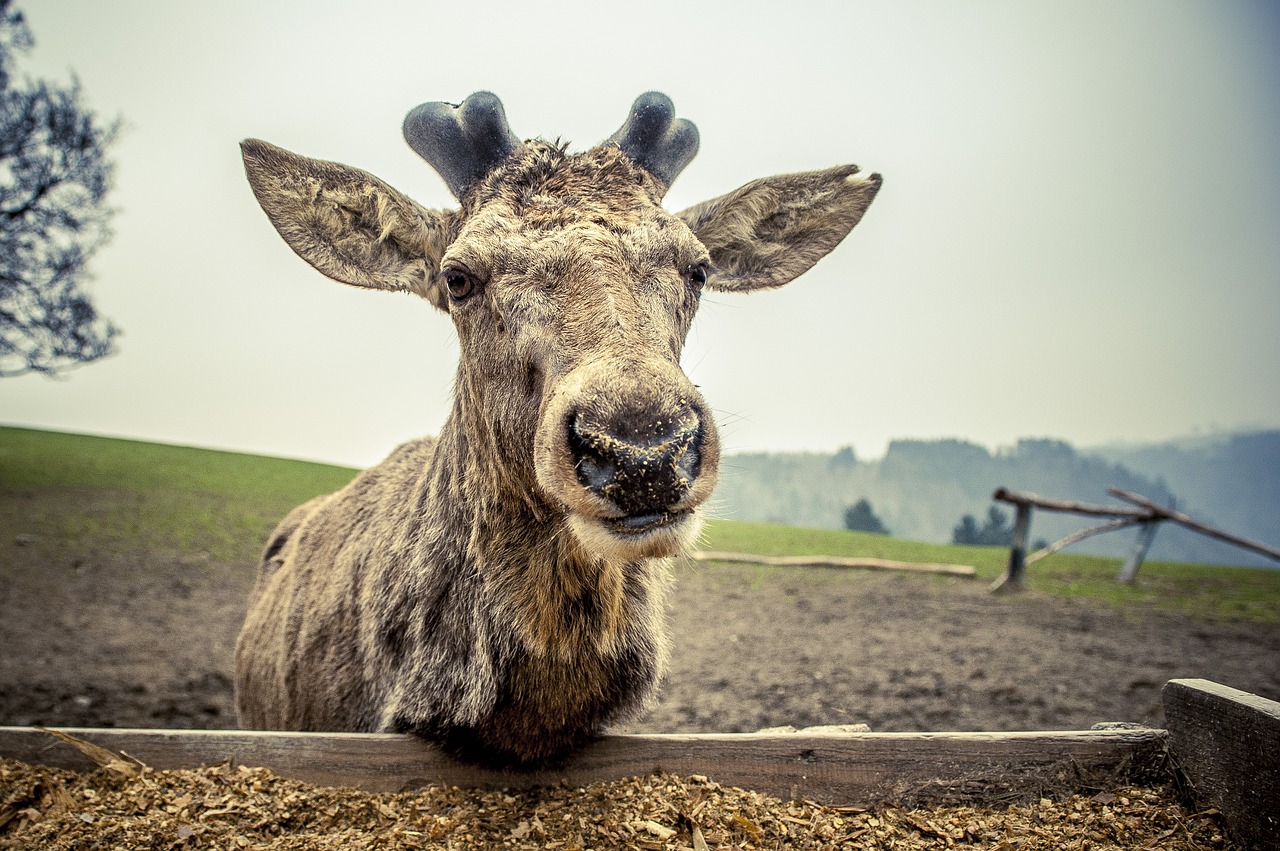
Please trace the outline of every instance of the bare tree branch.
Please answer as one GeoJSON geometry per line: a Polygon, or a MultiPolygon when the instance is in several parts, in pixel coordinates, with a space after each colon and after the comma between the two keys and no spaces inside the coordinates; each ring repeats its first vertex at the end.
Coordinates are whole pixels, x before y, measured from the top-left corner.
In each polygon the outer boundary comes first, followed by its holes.
{"type": "Polygon", "coordinates": [[[63,87],[44,81],[14,82],[15,59],[34,43],[22,13],[13,8],[11,0],[0,0],[0,378],[35,372],[50,376],[112,354],[119,329],[98,314],[85,291],[90,257],[110,238],[109,221],[114,211],[104,203],[113,180],[113,165],[105,156],[119,129],[119,121],[105,124],[81,102],[78,79],[63,87]]]}

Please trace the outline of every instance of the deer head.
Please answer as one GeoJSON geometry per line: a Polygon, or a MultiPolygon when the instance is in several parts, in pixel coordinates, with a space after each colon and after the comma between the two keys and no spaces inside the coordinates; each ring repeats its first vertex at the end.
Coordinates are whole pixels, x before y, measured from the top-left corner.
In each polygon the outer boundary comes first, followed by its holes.
{"type": "Polygon", "coordinates": [[[657,92],[640,96],[622,128],[602,144],[578,154],[539,139],[521,143],[508,126],[500,101],[489,93],[476,93],[458,105],[428,102],[409,113],[403,129],[410,146],[433,166],[459,201],[457,210],[428,210],[366,172],[338,164],[309,159],[253,139],[242,144],[247,175],[257,199],[289,246],[322,273],[350,285],[418,294],[452,318],[462,347],[453,414],[441,434],[441,451],[452,452],[465,482],[460,499],[522,501],[534,515],[565,524],[587,553],[627,559],[676,554],[697,535],[697,509],[715,488],[719,456],[717,430],[706,402],[679,368],[680,354],[704,290],[750,291],[781,286],[801,274],[835,246],[860,219],[881,185],[879,175],[863,176],[856,166],[767,178],[676,214],[661,207],[666,189],[697,152],[698,134],[691,122],[675,118],[670,100],[657,92]]]}

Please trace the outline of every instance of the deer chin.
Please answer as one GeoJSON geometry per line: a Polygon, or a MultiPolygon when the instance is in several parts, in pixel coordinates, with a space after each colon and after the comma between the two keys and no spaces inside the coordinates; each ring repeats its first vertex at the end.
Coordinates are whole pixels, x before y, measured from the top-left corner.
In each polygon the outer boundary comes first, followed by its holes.
{"type": "Polygon", "coordinates": [[[569,528],[581,546],[589,553],[611,559],[627,560],[674,557],[685,553],[700,534],[703,520],[697,509],[686,509],[620,517],[593,516],[571,510],[568,516],[569,528]]]}

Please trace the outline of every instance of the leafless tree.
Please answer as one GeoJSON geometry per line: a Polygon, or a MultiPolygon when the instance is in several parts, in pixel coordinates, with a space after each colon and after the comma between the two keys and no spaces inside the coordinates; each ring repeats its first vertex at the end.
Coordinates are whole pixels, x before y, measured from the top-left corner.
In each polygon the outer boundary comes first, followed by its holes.
{"type": "Polygon", "coordinates": [[[8,0],[0,0],[0,378],[33,372],[51,376],[112,353],[119,329],[98,314],[84,289],[90,257],[110,238],[109,221],[113,211],[105,202],[113,180],[113,165],[105,155],[118,132],[119,120],[105,123],[81,102],[80,84],[74,76],[66,88],[43,80],[16,79],[15,58],[33,47],[33,36],[22,13],[8,0]]]}

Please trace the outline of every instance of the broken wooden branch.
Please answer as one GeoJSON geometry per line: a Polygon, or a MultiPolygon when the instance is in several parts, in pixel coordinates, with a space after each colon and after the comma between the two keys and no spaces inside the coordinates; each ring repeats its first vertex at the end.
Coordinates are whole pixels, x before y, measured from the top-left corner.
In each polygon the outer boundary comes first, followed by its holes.
{"type": "Polygon", "coordinates": [[[939,563],[917,563],[865,557],[842,557],[821,555],[769,556],[731,552],[709,551],[695,551],[689,554],[693,560],[757,564],[769,566],[801,567],[852,568],[879,570],[890,570],[972,577],[977,573],[973,566],[939,563]]]}
{"type": "Polygon", "coordinates": [[[1095,535],[1118,530],[1145,522],[1134,518],[1122,517],[1097,526],[1087,528],[1071,534],[1048,546],[1033,553],[1026,558],[1026,564],[1029,565],[1043,558],[1053,554],[1079,541],[1095,535]]]}

